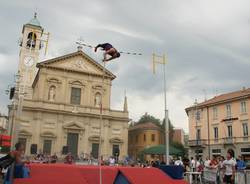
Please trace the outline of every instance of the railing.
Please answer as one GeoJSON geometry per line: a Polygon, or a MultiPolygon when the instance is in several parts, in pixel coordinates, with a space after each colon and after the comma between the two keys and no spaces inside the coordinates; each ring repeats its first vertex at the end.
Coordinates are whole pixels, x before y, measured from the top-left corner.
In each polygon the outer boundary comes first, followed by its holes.
{"type": "Polygon", "coordinates": [[[199,146],[200,147],[205,145],[206,143],[207,145],[207,141],[203,139],[198,139],[200,140],[190,140],[188,141],[188,145],[192,147],[193,146],[199,146]]]}
{"type": "MultiPolygon", "coordinates": [[[[185,173],[185,175],[184,179],[190,184],[196,183],[197,184],[211,183],[216,184],[223,184],[223,173],[225,173],[221,170],[213,169],[207,169],[202,172],[200,172],[201,177],[197,177],[197,173],[199,172],[189,172],[185,173]]],[[[250,182],[250,170],[241,170],[243,171],[237,171],[235,174],[234,184],[249,184],[250,182]]]]}
{"type": "MultiPolygon", "coordinates": [[[[244,137],[226,137],[215,139],[210,139],[209,143],[210,145],[217,144],[222,144],[227,145],[240,143],[249,142],[250,140],[250,136],[246,136],[244,137]]],[[[188,142],[188,146],[192,147],[197,146],[204,146],[202,145],[208,144],[208,140],[206,139],[201,139],[199,140],[189,140],[188,142]]]]}
{"type": "Polygon", "coordinates": [[[235,142],[235,137],[225,137],[227,138],[223,138],[223,144],[234,144],[235,142]]]}

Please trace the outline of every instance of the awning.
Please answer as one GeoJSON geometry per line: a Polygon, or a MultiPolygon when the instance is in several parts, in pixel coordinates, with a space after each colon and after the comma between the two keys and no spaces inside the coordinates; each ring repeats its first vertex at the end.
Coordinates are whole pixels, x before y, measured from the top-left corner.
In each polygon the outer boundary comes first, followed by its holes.
{"type": "Polygon", "coordinates": [[[10,141],[11,140],[11,136],[5,135],[0,135],[0,139],[3,140],[10,141]]]}
{"type": "Polygon", "coordinates": [[[7,141],[2,141],[1,147],[2,146],[10,147],[11,146],[11,142],[7,141]]]}

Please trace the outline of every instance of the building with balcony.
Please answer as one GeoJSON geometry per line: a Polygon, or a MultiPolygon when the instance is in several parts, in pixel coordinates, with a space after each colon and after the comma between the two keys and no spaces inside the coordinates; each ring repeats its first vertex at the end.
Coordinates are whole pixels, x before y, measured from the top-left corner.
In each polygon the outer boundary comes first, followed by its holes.
{"type": "Polygon", "coordinates": [[[201,103],[197,103],[185,109],[188,116],[189,126],[189,139],[188,143],[189,147],[189,155],[192,156],[198,155],[203,156],[204,159],[207,156],[211,157],[213,155],[221,155],[226,156],[226,151],[230,148],[234,150],[236,155],[243,155],[245,159],[250,160],[250,138],[249,134],[250,118],[250,88],[244,88],[241,90],[237,91],[220,95],[213,98],[205,101],[201,103]]]}

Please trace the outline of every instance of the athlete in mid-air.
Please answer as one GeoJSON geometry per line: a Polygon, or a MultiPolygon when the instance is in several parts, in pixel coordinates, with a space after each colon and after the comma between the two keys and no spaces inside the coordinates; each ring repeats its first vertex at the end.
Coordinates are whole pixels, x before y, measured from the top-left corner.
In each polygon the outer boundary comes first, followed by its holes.
{"type": "Polygon", "coordinates": [[[112,60],[116,58],[119,58],[120,57],[120,53],[110,44],[109,43],[106,43],[102,44],[98,44],[95,48],[95,53],[100,46],[105,52],[104,53],[104,58],[103,60],[104,62],[112,60]],[[107,54],[108,55],[112,56],[109,58],[107,58],[107,54]]]}

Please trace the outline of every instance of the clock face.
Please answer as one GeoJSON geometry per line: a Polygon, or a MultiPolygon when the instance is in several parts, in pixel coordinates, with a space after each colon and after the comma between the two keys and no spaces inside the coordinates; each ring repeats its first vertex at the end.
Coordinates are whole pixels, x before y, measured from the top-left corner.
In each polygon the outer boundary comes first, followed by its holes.
{"type": "Polygon", "coordinates": [[[29,56],[24,58],[24,63],[27,67],[31,67],[34,63],[34,59],[31,57],[29,56]]]}

